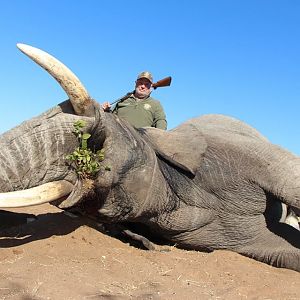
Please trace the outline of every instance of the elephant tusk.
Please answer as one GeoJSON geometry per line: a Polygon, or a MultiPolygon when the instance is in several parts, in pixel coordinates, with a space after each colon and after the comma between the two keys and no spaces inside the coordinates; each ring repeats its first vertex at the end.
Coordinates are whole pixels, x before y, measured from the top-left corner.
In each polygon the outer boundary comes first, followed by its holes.
{"type": "Polygon", "coordinates": [[[0,208],[6,208],[25,207],[30,206],[37,205],[53,201],[65,196],[71,193],[73,186],[70,182],[63,180],[48,183],[32,188],[24,190],[4,193],[0,193],[0,208]]]}
{"type": "Polygon", "coordinates": [[[73,106],[74,110],[77,115],[84,115],[88,107],[92,102],[92,101],[87,91],[83,85],[74,73],[63,64],[55,58],[49,54],[37,48],[27,45],[18,43],[17,46],[21,51],[43,68],[57,81],[67,94],[73,106]]]}
{"type": "Polygon", "coordinates": [[[287,205],[281,202],[282,213],[281,217],[279,221],[280,222],[284,223],[287,217],[287,205]]]}

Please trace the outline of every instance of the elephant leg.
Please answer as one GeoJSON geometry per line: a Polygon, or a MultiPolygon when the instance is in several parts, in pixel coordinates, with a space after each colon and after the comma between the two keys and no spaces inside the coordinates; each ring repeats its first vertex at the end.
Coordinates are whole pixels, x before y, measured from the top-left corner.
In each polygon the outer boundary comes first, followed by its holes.
{"type": "Polygon", "coordinates": [[[300,232],[294,228],[286,224],[282,223],[277,223],[270,228],[266,228],[261,229],[260,234],[245,245],[242,246],[235,249],[234,250],[239,253],[246,256],[271,265],[277,267],[291,269],[300,272],[300,232]]]}

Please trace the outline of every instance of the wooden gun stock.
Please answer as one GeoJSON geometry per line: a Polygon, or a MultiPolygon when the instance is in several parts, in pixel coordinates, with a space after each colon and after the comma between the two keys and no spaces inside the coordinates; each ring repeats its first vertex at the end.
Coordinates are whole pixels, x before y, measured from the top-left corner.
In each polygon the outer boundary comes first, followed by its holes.
{"type": "Polygon", "coordinates": [[[155,90],[158,87],[162,87],[169,86],[171,85],[172,77],[170,76],[165,78],[164,78],[160,80],[155,83],[152,84],[152,86],[155,90]]]}

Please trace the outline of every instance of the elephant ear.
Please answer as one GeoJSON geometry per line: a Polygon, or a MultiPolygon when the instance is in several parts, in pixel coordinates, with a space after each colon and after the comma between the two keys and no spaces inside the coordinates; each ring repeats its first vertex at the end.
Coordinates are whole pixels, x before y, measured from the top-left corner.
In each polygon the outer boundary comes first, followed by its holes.
{"type": "Polygon", "coordinates": [[[201,164],[207,147],[206,141],[201,131],[191,124],[187,124],[187,123],[169,131],[149,127],[141,129],[143,134],[151,144],[156,153],[168,162],[194,175],[195,175],[201,164]]]}

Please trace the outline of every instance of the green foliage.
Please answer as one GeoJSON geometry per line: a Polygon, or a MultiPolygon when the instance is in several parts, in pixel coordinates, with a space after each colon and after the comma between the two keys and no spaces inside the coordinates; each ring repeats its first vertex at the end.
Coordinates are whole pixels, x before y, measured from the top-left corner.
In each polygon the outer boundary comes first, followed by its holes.
{"type": "MultiPolygon", "coordinates": [[[[88,148],[88,139],[92,136],[88,133],[83,133],[82,128],[86,125],[83,120],[79,120],[74,123],[74,133],[77,137],[79,142],[79,146],[70,154],[66,156],[66,159],[75,170],[78,175],[83,178],[92,178],[96,176],[96,175],[102,167],[101,163],[104,159],[104,150],[102,149],[95,152],[88,148]]],[[[103,168],[106,170],[110,170],[110,167],[106,166],[103,168]]]]}

